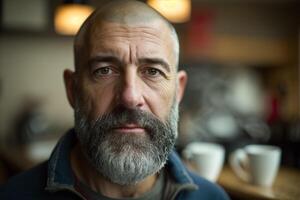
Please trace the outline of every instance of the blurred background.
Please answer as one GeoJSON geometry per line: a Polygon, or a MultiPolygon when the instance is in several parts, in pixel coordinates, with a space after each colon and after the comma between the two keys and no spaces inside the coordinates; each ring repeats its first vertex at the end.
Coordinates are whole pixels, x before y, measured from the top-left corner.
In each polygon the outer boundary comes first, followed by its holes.
{"type": "MultiPolygon", "coordinates": [[[[180,68],[188,72],[189,80],[185,96],[181,105],[181,114],[179,138],[176,146],[179,152],[191,141],[202,141],[215,142],[224,145],[228,153],[239,147],[253,143],[274,144],[283,148],[282,165],[300,168],[299,142],[300,138],[300,119],[299,49],[300,45],[299,4],[296,0],[179,0],[177,5],[175,0],[155,1],[145,1],[157,9],[172,21],[179,34],[181,49],[180,68]]],[[[1,15],[0,52],[0,184],[16,173],[29,168],[38,162],[47,159],[58,138],[73,126],[73,112],[67,101],[62,76],[63,70],[67,68],[73,69],[73,36],[78,27],[90,12],[107,1],[95,0],[86,1],[40,0],[0,0],[1,15]]]]}

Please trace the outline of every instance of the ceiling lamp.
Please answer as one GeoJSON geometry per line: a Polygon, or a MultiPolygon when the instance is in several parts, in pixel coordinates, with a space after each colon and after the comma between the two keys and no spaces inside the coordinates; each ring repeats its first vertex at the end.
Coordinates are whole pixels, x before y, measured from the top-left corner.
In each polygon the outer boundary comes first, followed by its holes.
{"type": "Polygon", "coordinates": [[[66,1],[56,9],[55,13],[55,17],[54,21],[55,31],[60,34],[67,35],[75,35],[79,29],[82,24],[86,19],[93,11],[93,7],[87,5],[82,1],[77,1],[66,1]]]}
{"type": "Polygon", "coordinates": [[[190,19],[191,7],[191,0],[148,0],[148,4],[159,12],[171,22],[176,23],[180,23],[188,21],[190,19]]]}

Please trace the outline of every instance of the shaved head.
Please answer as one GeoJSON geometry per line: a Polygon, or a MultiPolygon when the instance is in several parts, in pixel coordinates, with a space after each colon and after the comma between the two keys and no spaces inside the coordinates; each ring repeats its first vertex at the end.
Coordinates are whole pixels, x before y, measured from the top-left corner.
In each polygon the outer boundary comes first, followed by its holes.
{"type": "Polygon", "coordinates": [[[108,22],[121,24],[125,26],[146,25],[150,23],[163,23],[169,29],[170,33],[170,38],[172,45],[176,68],[178,68],[179,52],[179,43],[178,39],[177,34],[174,28],[162,15],[152,8],[146,4],[138,1],[130,0],[115,0],[111,2],[100,8],[96,9],[92,15],[90,15],[81,27],[77,34],[75,38],[74,46],[75,66],[76,71],[80,69],[80,67],[86,65],[84,61],[84,56],[86,56],[86,52],[88,51],[88,47],[91,42],[90,39],[91,35],[97,31],[103,22],[108,22]]]}

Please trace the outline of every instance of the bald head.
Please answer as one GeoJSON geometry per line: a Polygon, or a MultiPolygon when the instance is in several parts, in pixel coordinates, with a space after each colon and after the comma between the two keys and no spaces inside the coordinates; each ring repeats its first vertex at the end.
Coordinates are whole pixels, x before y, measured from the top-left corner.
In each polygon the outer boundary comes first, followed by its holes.
{"type": "Polygon", "coordinates": [[[105,21],[121,23],[131,25],[133,24],[146,23],[152,20],[160,19],[165,20],[160,14],[146,4],[143,3],[138,1],[128,0],[115,0],[103,7],[98,10],[96,10],[92,17],[95,20],[105,20],[105,21]]]}
{"type": "Polygon", "coordinates": [[[172,50],[175,61],[175,65],[177,68],[179,56],[179,44],[177,35],[175,30],[173,26],[161,15],[157,11],[150,7],[146,4],[138,1],[130,0],[115,0],[102,7],[95,10],[93,14],[89,16],[80,29],[75,38],[74,47],[75,65],[75,69],[78,70],[83,64],[83,56],[85,56],[85,52],[87,52],[90,41],[91,34],[96,32],[101,26],[101,24],[105,22],[121,24],[125,26],[131,26],[140,25],[145,26],[151,23],[161,23],[165,25],[169,31],[169,37],[171,41],[172,45],[172,50]]]}

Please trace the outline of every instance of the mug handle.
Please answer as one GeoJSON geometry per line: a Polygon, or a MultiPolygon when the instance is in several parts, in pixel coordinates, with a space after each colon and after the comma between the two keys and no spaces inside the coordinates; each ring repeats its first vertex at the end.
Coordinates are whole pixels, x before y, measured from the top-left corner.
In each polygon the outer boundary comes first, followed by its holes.
{"type": "Polygon", "coordinates": [[[246,166],[247,168],[248,163],[248,159],[247,155],[245,151],[241,149],[237,149],[230,155],[229,160],[230,165],[234,172],[238,177],[244,181],[249,182],[250,178],[249,175],[245,169],[246,166]]]}

